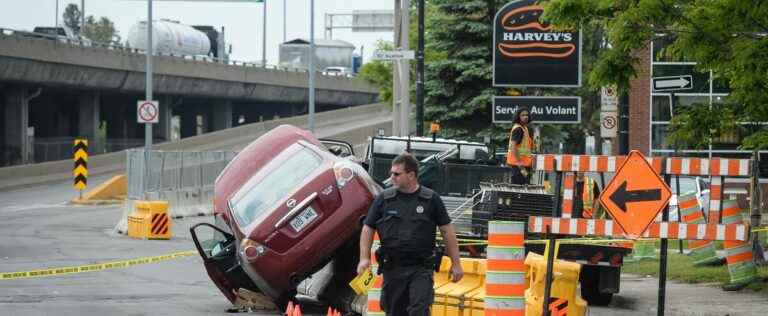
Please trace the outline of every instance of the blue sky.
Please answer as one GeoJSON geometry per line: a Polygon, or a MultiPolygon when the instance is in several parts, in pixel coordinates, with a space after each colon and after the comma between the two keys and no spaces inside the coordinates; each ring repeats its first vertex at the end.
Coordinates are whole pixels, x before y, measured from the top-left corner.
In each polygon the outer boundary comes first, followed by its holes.
{"type": "MultiPolygon", "coordinates": [[[[153,14],[155,19],[171,19],[187,24],[211,25],[217,28],[225,26],[227,41],[233,45],[232,59],[244,61],[257,61],[261,60],[262,3],[231,3],[159,1],[155,0],[153,14]]],[[[267,0],[267,63],[278,64],[278,45],[283,39],[283,1],[287,1],[287,38],[309,38],[309,0],[267,0]]],[[[54,24],[56,0],[3,0],[3,8],[0,12],[0,27],[14,29],[31,30],[36,26],[49,26],[54,24]]],[[[141,20],[146,19],[147,11],[146,1],[136,0],[85,0],[85,14],[98,17],[105,16],[113,20],[124,41],[131,26],[141,20]]],[[[350,13],[354,10],[393,10],[394,1],[380,0],[315,0],[315,37],[320,40],[324,34],[323,27],[325,14],[350,13]]],[[[345,40],[355,45],[359,53],[360,45],[364,46],[364,56],[367,62],[377,40],[381,39],[392,41],[392,32],[378,33],[354,33],[349,30],[334,30],[333,38],[345,40]]],[[[59,0],[59,17],[68,3],[80,4],[81,0],[59,0]]]]}

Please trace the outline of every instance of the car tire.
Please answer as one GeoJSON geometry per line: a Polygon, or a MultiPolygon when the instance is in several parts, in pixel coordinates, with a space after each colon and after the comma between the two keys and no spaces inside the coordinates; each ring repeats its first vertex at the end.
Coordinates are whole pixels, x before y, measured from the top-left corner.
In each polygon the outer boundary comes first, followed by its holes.
{"type": "Polygon", "coordinates": [[[612,300],[613,293],[601,293],[598,288],[596,283],[591,286],[581,286],[581,295],[583,299],[587,301],[589,305],[598,306],[605,306],[609,305],[612,300]]]}

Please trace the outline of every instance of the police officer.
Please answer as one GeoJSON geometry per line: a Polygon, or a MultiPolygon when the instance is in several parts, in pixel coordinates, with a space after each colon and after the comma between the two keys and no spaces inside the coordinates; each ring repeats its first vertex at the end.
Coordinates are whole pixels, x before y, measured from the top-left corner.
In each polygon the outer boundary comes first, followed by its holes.
{"type": "Polygon", "coordinates": [[[371,247],[375,228],[381,240],[381,247],[376,252],[379,268],[383,274],[383,283],[380,304],[386,315],[429,315],[434,296],[433,285],[433,271],[435,263],[441,258],[435,258],[436,227],[440,230],[446,245],[446,251],[452,262],[450,271],[453,282],[457,282],[463,277],[456,236],[449,216],[440,196],[430,189],[420,185],[418,181],[418,161],[411,155],[406,153],[400,155],[393,160],[390,171],[393,187],[386,189],[377,196],[372,205],[365,220],[360,239],[360,261],[357,268],[358,274],[370,268],[371,247]]]}

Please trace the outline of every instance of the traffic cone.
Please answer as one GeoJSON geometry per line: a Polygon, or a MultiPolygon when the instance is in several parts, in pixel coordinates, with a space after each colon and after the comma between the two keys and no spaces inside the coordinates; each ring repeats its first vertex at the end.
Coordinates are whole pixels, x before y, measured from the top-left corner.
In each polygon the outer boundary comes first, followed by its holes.
{"type": "Polygon", "coordinates": [[[300,310],[300,305],[298,304],[297,303],[294,309],[294,313],[293,316],[302,316],[301,309],[300,310]]]}
{"type": "Polygon", "coordinates": [[[341,316],[341,312],[337,310],[335,310],[334,316],[341,316]]]}
{"type": "Polygon", "coordinates": [[[334,316],[335,314],[331,307],[329,305],[328,310],[326,316],[334,316]]]}
{"type": "Polygon", "coordinates": [[[287,316],[293,316],[294,314],[294,306],[292,301],[289,301],[287,305],[286,311],[285,314],[287,316]]]}

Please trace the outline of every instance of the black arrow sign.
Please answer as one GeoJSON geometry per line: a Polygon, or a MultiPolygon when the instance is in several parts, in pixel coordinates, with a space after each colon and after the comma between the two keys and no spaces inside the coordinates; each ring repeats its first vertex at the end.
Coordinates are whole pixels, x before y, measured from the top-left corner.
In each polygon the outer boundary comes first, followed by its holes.
{"type": "Polygon", "coordinates": [[[626,207],[626,203],[632,202],[656,201],[661,199],[661,189],[655,189],[639,190],[627,191],[627,181],[625,180],[614,193],[613,192],[610,196],[611,201],[617,205],[623,212],[627,213],[626,207]]]}

